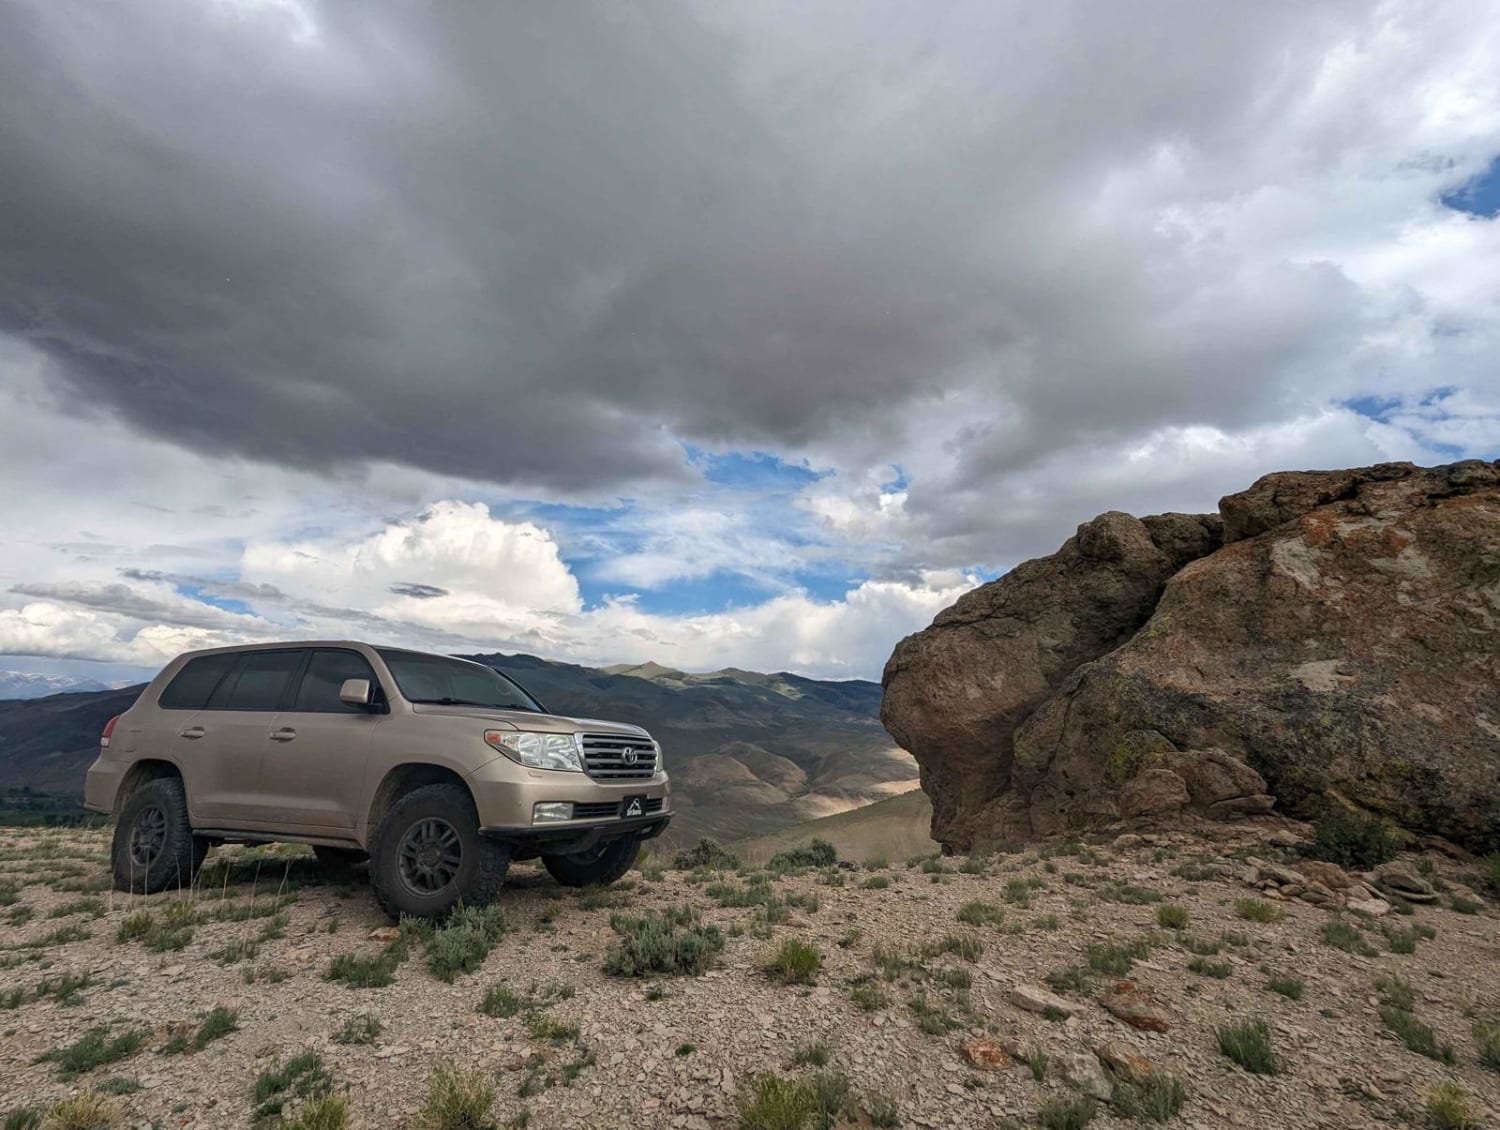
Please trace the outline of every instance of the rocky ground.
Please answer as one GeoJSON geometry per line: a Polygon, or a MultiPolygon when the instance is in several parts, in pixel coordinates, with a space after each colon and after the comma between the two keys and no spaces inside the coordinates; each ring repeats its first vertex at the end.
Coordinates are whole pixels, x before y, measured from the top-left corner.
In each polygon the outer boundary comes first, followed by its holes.
{"type": "Polygon", "coordinates": [[[562,890],[533,865],[518,866],[503,902],[504,936],[492,916],[457,947],[452,935],[395,940],[357,872],[322,871],[300,850],[216,851],[196,890],[141,899],[108,891],[103,833],[0,831],[0,1106],[7,1128],[77,1092],[104,1092],[126,1126],[245,1127],[298,1117],[298,1085],[345,1096],[354,1127],[445,1125],[419,1121],[435,1069],[447,1065],[494,1085],[493,1125],[555,1127],[1140,1126],[1153,1108],[1180,1127],[1358,1127],[1494,1125],[1500,1097],[1500,927],[1478,867],[1438,853],[1401,858],[1415,905],[1325,873],[1299,884],[1293,835],[1224,828],[1213,842],[1176,834],[1055,844],[982,860],[881,861],[742,875],[645,867],[610,892],[562,890]],[[700,976],[620,977],[604,971],[621,939],[610,918],[688,906],[711,928],[696,936],[710,967],[700,976]],[[1275,1073],[1252,1073],[1221,1051],[1220,1029],[1243,1024],[1241,1060],[1275,1073]],[[763,1072],[788,1081],[780,1091],[761,1080],[761,1106],[744,1106],[763,1072]],[[283,1116],[274,1115],[276,1070],[290,1082],[283,1116]],[[1428,1108],[1437,1087],[1455,1085],[1450,1106],[1428,1108]],[[352,987],[344,977],[392,978],[386,987],[352,987]],[[777,954],[787,975],[765,971],[777,954]]]}

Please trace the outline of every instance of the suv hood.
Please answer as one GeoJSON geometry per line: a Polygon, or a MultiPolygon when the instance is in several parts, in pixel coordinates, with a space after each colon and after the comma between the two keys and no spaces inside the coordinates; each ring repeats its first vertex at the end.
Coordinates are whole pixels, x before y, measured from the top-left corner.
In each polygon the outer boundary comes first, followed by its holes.
{"type": "Polygon", "coordinates": [[[604,720],[575,718],[550,714],[479,707],[432,704],[410,704],[414,714],[465,717],[495,724],[493,728],[505,728],[541,732],[559,733],[590,732],[649,738],[649,733],[642,727],[631,724],[604,720]]]}

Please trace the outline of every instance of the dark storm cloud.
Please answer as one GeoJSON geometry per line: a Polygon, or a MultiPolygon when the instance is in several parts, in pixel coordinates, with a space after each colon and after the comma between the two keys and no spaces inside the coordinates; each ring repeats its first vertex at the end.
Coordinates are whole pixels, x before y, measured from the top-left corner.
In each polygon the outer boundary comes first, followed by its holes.
{"type": "MultiPolygon", "coordinates": [[[[683,472],[678,440],[783,446],[893,442],[904,406],[961,384],[999,388],[1014,410],[973,434],[972,480],[1077,435],[1176,420],[1244,420],[1271,402],[1278,355],[1302,353],[1307,327],[1295,319],[1254,341],[1260,369],[1215,330],[1237,308],[1232,290],[1175,345],[1144,346],[1172,286],[1142,275],[1128,245],[1113,260],[1072,228],[1111,169],[1170,139],[1229,146],[1267,115],[1302,82],[1296,67],[1339,16],[1287,6],[922,5],[799,7],[797,38],[774,8],[678,5],[318,3],[293,4],[19,0],[0,8],[0,328],[45,351],[73,404],[118,412],[147,432],[201,449],[317,467],[379,459],[494,481],[585,491],[683,472]]],[[[1291,270],[1284,283],[1305,297],[1310,319],[1341,302],[1339,280],[1291,270]]]]}
{"type": "Polygon", "coordinates": [[[417,583],[399,582],[389,586],[389,591],[395,595],[411,597],[417,599],[435,599],[450,595],[449,590],[438,586],[417,583]]]}

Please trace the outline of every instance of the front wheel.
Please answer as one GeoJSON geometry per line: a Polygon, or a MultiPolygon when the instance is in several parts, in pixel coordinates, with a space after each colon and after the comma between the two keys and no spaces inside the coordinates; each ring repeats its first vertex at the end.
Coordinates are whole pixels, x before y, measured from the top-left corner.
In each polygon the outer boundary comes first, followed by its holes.
{"type": "Polygon", "coordinates": [[[611,884],[625,875],[635,863],[640,853],[641,841],[632,836],[603,843],[582,853],[542,855],[542,862],[550,874],[562,885],[573,887],[611,884]]]}
{"type": "Polygon", "coordinates": [[[461,903],[482,905],[496,897],[504,883],[510,857],[508,846],[478,835],[478,815],[471,796],[461,784],[434,784],[416,788],[393,803],[379,823],[371,852],[370,873],[372,889],[382,909],[394,920],[404,915],[432,918],[445,916],[461,903]]]}
{"type": "Polygon", "coordinates": [[[169,889],[190,887],[208,849],[208,841],[193,835],[182,781],[176,777],[160,777],[145,782],[133,790],[121,806],[112,841],[111,860],[115,889],[145,894],[157,893],[169,889]]]}

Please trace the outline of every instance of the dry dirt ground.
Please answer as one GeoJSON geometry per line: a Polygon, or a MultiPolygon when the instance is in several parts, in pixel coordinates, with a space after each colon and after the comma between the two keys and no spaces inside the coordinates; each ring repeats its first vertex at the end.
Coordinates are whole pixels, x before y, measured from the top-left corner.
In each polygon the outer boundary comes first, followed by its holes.
{"type": "Polygon", "coordinates": [[[1500,1108],[1500,1049],[1486,1023],[1500,1020],[1500,924],[1473,869],[1439,855],[1406,857],[1445,892],[1439,903],[1377,920],[1275,900],[1266,916],[1249,907],[1239,857],[1291,858],[1249,832],[1211,844],[1181,835],[1059,845],[981,860],[878,861],[777,874],[663,870],[655,860],[608,892],[565,891],[532,865],[517,866],[501,904],[506,930],[477,968],[446,981],[433,974],[425,938],[412,938],[389,986],[356,988],[328,976],[339,954],[378,958],[389,944],[370,933],[386,926],[359,873],[322,870],[301,849],[218,849],[195,890],[143,899],[107,889],[104,833],[0,830],[0,1116],[8,1128],[78,1091],[108,1093],[129,1127],[273,1127],[281,1116],[256,1114],[255,1082],[305,1051],[323,1085],[346,1097],[353,1127],[417,1126],[435,1067],[479,1073],[496,1088],[489,1124],[542,1127],[1083,1126],[1087,1089],[1114,1090],[1117,1102],[1098,1101],[1091,1127],[1147,1126],[1125,1112],[1134,1092],[1100,1067],[1096,1049],[1113,1042],[1181,1082],[1186,1099],[1167,1124],[1188,1128],[1430,1126],[1433,1088],[1456,1084],[1474,1126],[1492,1126],[1500,1108]],[[724,945],[703,976],[611,977],[602,966],[619,939],[610,917],[685,906],[720,931],[724,945]],[[758,1074],[817,1084],[825,1109],[779,1122],[740,1105],[758,1074]],[[1104,1010],[1098,997],[1126,971],[1152,994],[1165,1031],[1138,1031],[1104,1010]],[[1220,1026],[1263,1020],[1278,1073],[1252,1074],[1220,1051],[1220,1026]],[[763,967],[788,938],[809,944],[822,960],[810,983],[788,983],[763,967]],[[1017,986],[1045,987],[1049,973],[1072,1013],[1026,1011],[1011,1002],[1017,986]],[[1432,1028],[1431,1055],[1409,1048],[1390,1023],[1422,1045],[1421,1024],[1432,1028]]]}

